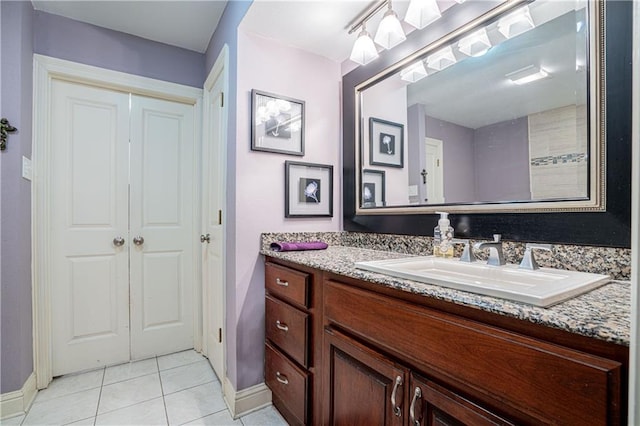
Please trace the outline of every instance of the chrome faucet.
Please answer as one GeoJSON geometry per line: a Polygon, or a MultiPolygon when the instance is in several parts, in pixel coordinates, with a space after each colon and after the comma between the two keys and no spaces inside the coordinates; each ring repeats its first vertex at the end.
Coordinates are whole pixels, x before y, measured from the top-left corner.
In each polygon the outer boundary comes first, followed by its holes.
{"type": "Polygon", "coordinates": [[[476,260],[473,250],[468,239],[459,239],[455,238],[451,240],[453,244],[464,244],[463,251],[459,260],[463,262],[475,262],[476,260]]]}
{"type": "Polygon", "coordinates": [[[478,250],[485,248],[489,248],[489,256],[487,262],[488,265],[499,266],[506,264],[503,253],[503,249],[500,234],[493,234],[494,241],[480,242],[474,244],[474,249],[478,250]]]}
{"type": "Polygon", "coordinates": [[[524,256],[519,266],[520,269],[534,270],[539,269],[539,265],[537,263],[533,254],[533,249],[539,249],[544,250],[551,251],[552,247],[551,244],[541,244],[527,243],[525,247],[525,251],[524,256]]]}

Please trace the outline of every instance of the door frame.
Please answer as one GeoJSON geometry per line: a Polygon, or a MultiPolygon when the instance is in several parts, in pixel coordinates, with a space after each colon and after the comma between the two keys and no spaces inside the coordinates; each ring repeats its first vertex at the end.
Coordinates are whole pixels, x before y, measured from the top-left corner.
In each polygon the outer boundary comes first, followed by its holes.
{"type": "MultiPolygon", "coordinates": [[[[31,221],[32,255],[32,313],[33,317],[34,365],[38,389],[46,388],[52,379],[51,292],[50,272],[52,267],[50,254],[51,230],[51,215],[49,210],[51,191],[51,174],[50,117],[49,112],[51,103],[52,81],[55,79],[90,85],[188,104],[194,106],[194,123],[196,150],[201,144],[202,89],[77,63],[34,53],[33,66],[33,131],[32,162],[33,168],[31,221]]],[[[199,351],[201,347],[201,336],[200,332],[202,319],[201,304],[201,286],[194,284],[194,347],[199,351]]],[[[194,257],[192,265],[194,277],[199,276],[199,256],[195,255],[199,250],[199,242],[194,234],[193,243],[194,257]]],[[[198,182],[200,167],[198,158],[194,155],[193,172],[193,182],[198,182]]],[[[198,204],[194,210],[192,219],[194,226],[200,223],[200,209],[198,204]]]]}
{"type": "MultiPolygon", "coordinates": [[[[222,343],[222,360],[216,360],[221,367],[223,377],[219,377],[221,383],[225,383],[226,373],[226,298],[226,251],[224,245],[227,237],[226,202],[226,196],[221,198],[222,222],[222,237],[221,263],[223,267],[219,275],[219,282],[223,283],[219,288],[212,286],[202,278],[202,266],[200,270],[202,301],[202,319],[209,317],[209,297],[203,297],[213,295],[219,302],[215,308],[216,312],[221,313],[222,343]]],[[[209,134],[211,112],[210,108],[212,95],[211,91],[216,83],[222,78],[222,84],[223,100],[229,91],[229,48],[225,43],[204,83],[203,98],[203,115],[202,126],[203,130],[201,150],[202,162],[207,161],[211,156],[203,154],[210,152],[205,150],[205,143],[213,136],[209,134]]],[[[209,164],[208,167],[217,167],[219,171],[218,175],[220,178],[217,184],[221,194],[225,193],[227,178],[227,168],[226,164],[227,152],[228,118],[228,98],[222,110],[222,120],[221,139],[218,145],[218,164],[209,164]]],[[[201,332],[203,353],[209,355],[207,344],[207,336],[209,331],[207,322],[203,321],[201,332]]],[[[208,204],[201,187],[201,207],[208,204]]],[[[200,226],[205,227],[204,212],[200,215],[203,219],[200,226]]],[[[206,170],[203,163],[201,170],[206,170]]]]}

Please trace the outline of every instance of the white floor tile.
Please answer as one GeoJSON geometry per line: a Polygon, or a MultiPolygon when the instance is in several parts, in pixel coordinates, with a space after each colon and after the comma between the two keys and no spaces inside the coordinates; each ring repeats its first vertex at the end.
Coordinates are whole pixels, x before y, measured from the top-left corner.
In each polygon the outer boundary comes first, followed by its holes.
{"type": "Polygon", "coordinates": [[[32,406],[23,423],[25,425],[60,425],[69,423],[88,418],[96,414],[100,389],[96,388],[44,401],[36,401],[32,406]]]}
{"type": "Polygon", "coordinates": [[[208,361],[204,360],[180,367],[160,371],[163,391],[165,395],[195,386],[214,381],[218,381],[208,361]]]}
{"type": "Polygon", "coordinates": [[[67,375],[55,378],[46,389],[44,389],[38,392],[35,402],[40,402],[81,391],[95,388],[99,388],[102,384],[104,373],[104,369],[97,370],[83,373],[67,375]]]}
{"type": "Polygon", "coordinates": [[[0,420],[0,425],[7,426],[20,426],[25,417],[25,415],[19,415],[21,416],[17,416],[5,419],[0,420]]]}
{"type": "Polygon", "coordinates": [[[241,420],[234,420],[231,416],[229,411],[226,409],[221,411],[199,419],[197,419],[191,422],[187,423],[187,425],[194,426],[242,426],[241,420]]]}
{"type": "Polygon", "coordinates": [[[72,426],[70,425],[77,426],[94,426],[96,416],[81,420],[71,423],[69,423],[65,426],[72,426]]]}
{"type": "Polygon", "coordinates": [[[96,425],[116,425],[120,426],[127,425],[134,425],[138,426],[147,425],[167,425],[164,407],[164,403],[162,398],[157,398],[152,400],[141,403],[128,407],[110,412],[102,415],[98,415],[96,419],[96,425]]]}
{"type": "Polygon", "coordinates": [[[201,361],[205,359],[202,355],[198,353],[193,350],[189,350],[167,355],[158,357],[158,363],[160,370],[164,370],[181,366],[201,361]]]}
{"type": "Polygon", "coordinates": [[[105,368],[104,385],[106,385],[158,372],[158,366],[155,358],[150,358],[150,359],[122,364],[105,368]]]}
{"type": "Polygon", "coordinates": [[[220,411],[226,408],[219,383],[209,382],[211,383],[204,384],[171,394],[165,396],[165,402],[169,423],[171,425],[180,425],[185,423],[220,411]]]}
{"type": "Polygon", "coordinates": [[[273,406],[270,406],[257,411],[256,411],[240,418],[244,426],[288,426],[288,424],[280,414],[273,406]]]}
{"type": "Polygon", "coordinates": [[[162,390],[160,384],[159,373],[153,374],[111,384],[103,387],[98,409],[98,414],[101,414],[162,396],[162,390]]]}

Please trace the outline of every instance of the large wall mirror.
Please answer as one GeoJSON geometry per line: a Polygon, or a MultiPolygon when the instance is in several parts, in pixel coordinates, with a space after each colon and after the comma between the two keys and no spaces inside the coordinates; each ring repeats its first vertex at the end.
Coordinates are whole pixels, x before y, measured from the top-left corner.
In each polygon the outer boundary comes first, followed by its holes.
{"type": "Polygon", "coordinates": [[[528,3],[504,4],[436,43],[356,88],[359,102],[355,105],[362,124],[358,132],[360,155],[359,211],[363,214],[378,208],[418,208],[426,212],[446,208],[451,211],[502,210],[516,211],[585,209],[604,210],[603,194],[604,176],[603,98],[600,94],[603,68],[600,55],[602,11],[598,4],[581,1],[536,0],[528,3]],[[367,177],[372,170],[385,171],[384,189],[367,177]],[[375,193],[386,193],[384,200],[375,193]]]}
{"type": "Polygon", "coordinates": [[[376,69],[358,69],[344,77],[345,149],[345,229],[429,235],[435,211],[444,210],[457,215],[460,236],[480,237],[496,231],[514,239],[625,246],[629,245],[628,138],[628,95],[617,90],[628,86],[628,68],[613,70],[610,63],[624,61],[630,32],[625,23],[613,20],[617,14],[624,14],[625,2],[539,0],[500,2],[467,2],[449,7],[443,15],[443,22],[426,35],[416,35],[412,48],[396,53],[389,51],[376,69]],[[548,232],[576,219],[581,232],[548,232]],[[518,222],[525,228],[537,223],[547,230],[519,230],[518,222]],[[598,221],[602,227],[589,230],[582,228],[598,221]],[[624,163],[615,164],[622,156],[624,163]]]}

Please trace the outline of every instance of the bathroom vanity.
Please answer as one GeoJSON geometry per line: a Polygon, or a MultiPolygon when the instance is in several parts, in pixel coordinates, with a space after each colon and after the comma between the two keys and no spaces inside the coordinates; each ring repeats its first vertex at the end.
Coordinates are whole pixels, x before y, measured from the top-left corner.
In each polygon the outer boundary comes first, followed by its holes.
{"type": "Polygon", "coordinates": [[[629,292],[627,284],[614,282],[547,309],[437,286],[423,286],[411,281],[355,269],[353,262],[403,256],[401,254],[348,247],[333,246],[323,252],[273,253],[265,251],[266,309],[266,348],[265,379],[273,394],[273,402],[290,424],[367,424],[371,425],[496,424],[626,424],[628,352],[628,321],[625,329],[625,293],[629,292]]]}

